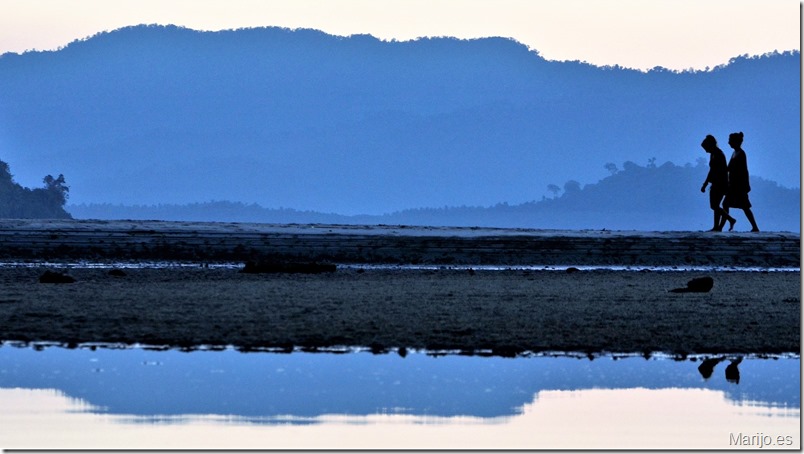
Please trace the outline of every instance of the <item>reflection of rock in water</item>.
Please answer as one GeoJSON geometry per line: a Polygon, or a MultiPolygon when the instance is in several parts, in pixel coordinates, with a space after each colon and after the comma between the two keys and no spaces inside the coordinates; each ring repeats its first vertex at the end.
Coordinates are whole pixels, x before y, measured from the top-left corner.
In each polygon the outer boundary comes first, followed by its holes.
{"type": "Polygon", "coordinates": [[[721,362],[726,359],[723,357],[716,358],[708,358],[704,360],[698,368],[700,373],[704,379],[709,379],[714,371],[715,366],[721,362]]]}
{"type": "Polygon", "coordinates": [[[738,366],[742,360],[742,357],[740,357],[735,360],[732,360],[725,370],[726,380],[732,383],[739,384],[740,376],[738,366]]]}

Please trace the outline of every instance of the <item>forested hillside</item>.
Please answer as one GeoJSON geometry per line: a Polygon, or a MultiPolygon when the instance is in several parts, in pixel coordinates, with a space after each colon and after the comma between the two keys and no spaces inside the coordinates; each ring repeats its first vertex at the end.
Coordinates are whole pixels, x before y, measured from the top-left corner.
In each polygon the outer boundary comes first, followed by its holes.
{"type": "Polygon", "coordinates": [[[430,38],[411,41],[382,41],[367,35],[340,37],[313,30],[266,28],[203,32],[169,26],[137,26],[101,33],[55,51],[0,55],[0,136],[22,184],[37,183],[43,163],[70,176],[72,202],[135,205],[183,205],[214,200],[353,215],[385,213],[426,206],[488,206],[501,202],[516,205],[540,198],[546,185],[573,179],[585,185],[606,176],[601,162],[689,162],[704,154],[698,145],[707,133],[724,142],[730,132],[743,131],[752,173],[792,187],[800,180],[800,53],[736,56],[729,64],[706,71],[676,72],[658,68],[647,72],[575,62],[547,61],[536,50],[505,38],[474,39],[430,38]]]}
{"type": "Polygon", "coordinates": [[[58,219],[72,217],[64,209],[69,189],[62,174],[56,179],[49,175],[43,178],[44,187],[33,189],[23,187],[14,181],[8,164],[0,160],[0,218],[12,218],[19,219],[42,218],[58,219]]]}

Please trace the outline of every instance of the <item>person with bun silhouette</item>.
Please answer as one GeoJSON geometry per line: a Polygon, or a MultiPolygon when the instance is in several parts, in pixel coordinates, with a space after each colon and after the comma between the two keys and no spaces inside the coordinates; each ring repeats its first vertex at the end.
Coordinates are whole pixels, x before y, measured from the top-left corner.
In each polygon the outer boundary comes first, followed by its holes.
{"type": "MultiPolygon", "coordinates": [[[[743,142],[744,135],[743,132],[729,134],[729,144],[734,150],[728,164],[728,187],[723,208],[728,215],[729,208],[739,208],[743,210],[752,227],[752,232],[760,232],[751,209],[751,204],[748,195],[751,189],[749,182],[749,177],[746,154],[741,147],[743,142]]],[[[726,218],[721,219],[721,228],[725,224],[726,218]]],[[[730,230],[734,227],[732,223],[730,230]]]]}
{"type": "Polygon", "coordinates": [[[713,228],[709,231],[722,231],[722,226],[727,219],[730,224],[730,230],[732,230],[736,219],[732,218],[721,206],[721,203],[726,194],[728,187],[728,172],[726,160],[724,153],[717,145],[716,139],[711,135],[707,135],[701,144],[701,146],[710,156],[709,164],[710,170],[701,188],[701,192],[705,193],[707,185],[711,183],[710,192],[710,207],[714,213],[714,221],[713,228]]]}

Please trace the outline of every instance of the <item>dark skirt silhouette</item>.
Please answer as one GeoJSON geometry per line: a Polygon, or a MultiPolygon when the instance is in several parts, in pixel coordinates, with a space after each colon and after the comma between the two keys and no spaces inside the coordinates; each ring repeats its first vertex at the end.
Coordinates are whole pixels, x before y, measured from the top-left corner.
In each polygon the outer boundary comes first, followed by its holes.
{"type": "Polygon", "coordinates": [[[731,208],[737,208],[742,209],[751,208],[752,204],[750,202],[749,197],[747,192],[729,191],[726,195],[724,203],[725,206],[731,208]]]}
{"type": "Polygon", "coordinates": [[[738,208],[743,209],[752,207],[747,194],[751,191],[747,163],[746,153],[735,142],[733,137],[731,144],[735,146],[735,150],[728,164],[728,176],[729,180],[728,189],[726,195],[725,206],[732,208],[738,208]]]}

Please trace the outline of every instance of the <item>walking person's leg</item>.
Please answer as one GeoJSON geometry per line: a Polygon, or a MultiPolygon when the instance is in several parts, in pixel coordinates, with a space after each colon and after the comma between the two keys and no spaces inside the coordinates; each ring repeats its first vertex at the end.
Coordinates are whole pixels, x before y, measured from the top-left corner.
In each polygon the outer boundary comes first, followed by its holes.
{"type": "Polygon", "coordinates": [[[713,228],[709,230],[712,231],[722,231],[721,222],[721,214],[717,211],[719,210],[713,210],[714,216],[714,221],[713,228]]]}
{"type": "Polygon", "coordinates": [[[744,208],[743,210],[747,218],[751,224],[752,226],[752,232],[758,232],[760,231],[757,225],[753,214],[750,208],[744,208]]]}

